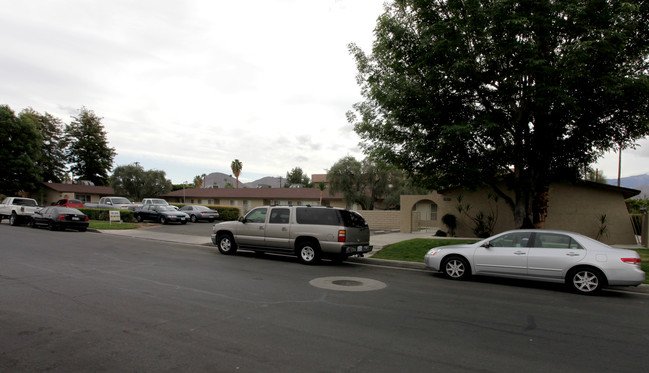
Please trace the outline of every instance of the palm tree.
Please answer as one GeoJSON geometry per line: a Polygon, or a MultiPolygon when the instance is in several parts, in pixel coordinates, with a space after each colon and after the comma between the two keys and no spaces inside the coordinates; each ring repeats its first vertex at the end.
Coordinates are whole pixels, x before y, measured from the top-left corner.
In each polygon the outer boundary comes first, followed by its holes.
{"type": "Polygon", "coordinates": [[[194,185],[197,189],[202,187],[203,181],[202,177],[198,175],[194,177],[194,185]]]}
{"type": "Polygon", "coordinates": [[[237,159],[236,159],[232,162],[231,167],[232,171],[236,179],[236,187],[238,190],[238,179],[242,169],[242,162],[237,159]]]}
{"type": "Polygon", "coordinates": [[[323,192],[326,188],[327,186],[325,182],[322,181],[317,184],[317,187],[320,191],[320,203],[318,204],[322,205],[322,202],[323,192]]]}

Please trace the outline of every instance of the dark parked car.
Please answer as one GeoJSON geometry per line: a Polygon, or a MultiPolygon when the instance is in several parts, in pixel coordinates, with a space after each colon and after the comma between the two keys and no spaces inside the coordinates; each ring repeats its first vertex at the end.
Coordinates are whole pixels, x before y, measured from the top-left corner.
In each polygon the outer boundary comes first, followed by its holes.
{"type": "Polygon", "coordinates": [[[54,204],[54,206],[59,206],[73,208],[85,208],[84,203],[77,199],[61,199],[54,204]]]}
{"type": "Polygon", "coordinates": [[[49,206],[36,211],[33,215],[29,225],[35,228],[43,225],[51,230],[56,230],[73,229],[82,232],[86,231],[89,224],[89,220],[87,216],[77,209],[59,206],[49,206]]]}
{"type": "Polygon", "coordinates": [[[183,212],[177,210],[173,207],[168,205],[146,205],[139,209],[134,211],[134,215],[137,221],[140,222],[148,220],[151,221],[157,221],[162,224],[166,224],[172,222],[179,222],[182,224],[186,224],[189,219],[189,216],[183,212]]]}
{"type": "Polygon", "coordinates": [[[208,220],[210,223],[219,218],[219,213],[216,211],[204,206],[196,205],[187,205],[180,208],[180,211],[184,212],[189,215],[191,221],[194,223],[200,220],[208,220]]]}

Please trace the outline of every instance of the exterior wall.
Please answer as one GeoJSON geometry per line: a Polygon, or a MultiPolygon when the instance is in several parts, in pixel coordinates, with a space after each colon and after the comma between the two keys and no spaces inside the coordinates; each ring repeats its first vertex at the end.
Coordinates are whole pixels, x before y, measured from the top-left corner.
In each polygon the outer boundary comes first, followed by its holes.
{"type": "MultiPolygon", "coordinates": [[[[46,206],[52,205],[61,199],[67,198],[72,199],[79,199],[75,192],[61,192],[49,189],[44,189],[43,191],[38,193],[38,195],[34,198],[38,200],[39,205],[46,206]]],[[[97,203],[102,196],[90,194],[82,194],[85,195],[89,195],[91,199],[89,202],[97,203]]]]}
{"type": "Polygon", "coordinates": [[[550,189],[548,208],[548,217],[546,221],[546,229],[562,229],[577,232],[596,239],[600,225],[599,216],[606,215],[606,224],[608,233],[598,239],[606,244],[636,244],[635,237],[629,214],[621,193],[615,193],[608,191],[563,184],[553,184],[550,189]]]}
{"type": "MultiPolygon", "coordinates": [[[[556,183],[551,185],[549,192],[548,213],[545,228],[565,230],[577,232],[596,239],[601,215],[606,214],[607,233],[598,239],[609,244],[635,244],[635,237],[622,192],[577,185],[556,183]]],[[[420,230],[426,226],[419,218],[415,206],[422,201],[431,201],[437,204],[437,228],[445,231],[448,229],[441,223],[441,218],[448,213],[455,215],[458,223],[455,235],[463,237],[474,237],[473,229],[474,224],[469,216],[458,212],[458,196],[462,195],[462,204],[470,207],[468,214],[473,218],[479,211],[487,215],[491,214],[497,218],[493,231],[497,233],[516,228],[510,207],[501,199],[496,200],[488,198],[489,193],[487,189],[472,191],[452,191],[444,194],[434,193],[427,195],[401,195],[401,217],[400,228],[401,232],[412,232],[420,230]]]]}
{"type": "Polygon", "coordinates": [[[357,212],[361,214],[368,224],[371,230],[398,230],[400,227],[400,220],[401,212],[397,210],[363,210],[357,212]]]}

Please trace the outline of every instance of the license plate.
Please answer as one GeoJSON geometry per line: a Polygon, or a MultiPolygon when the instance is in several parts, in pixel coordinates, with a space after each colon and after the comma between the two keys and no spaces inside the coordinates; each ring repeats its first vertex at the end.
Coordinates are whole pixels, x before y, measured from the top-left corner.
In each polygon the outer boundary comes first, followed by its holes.
{"type": "Polygon", "coordinates": [[[73,220],[77,221],[81,219],[78,217],[72,217],[72,221],[73,220]]]}

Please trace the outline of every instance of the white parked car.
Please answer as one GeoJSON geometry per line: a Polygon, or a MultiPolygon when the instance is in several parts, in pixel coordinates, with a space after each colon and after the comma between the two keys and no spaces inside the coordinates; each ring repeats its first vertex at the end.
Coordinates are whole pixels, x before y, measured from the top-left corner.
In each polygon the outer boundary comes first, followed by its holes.
{"type": "Polygon", "coordinates": [[[514,230],[499,234],[473,244],[443,246],[430,249],[424,258],[427,268],[441,272],[450,279],[464,279],[472,275],[484,275],[563,283],[575,291],[584,294],[592,294],[598,292],[603,286],[636,286],[644,282],[645,274],[640,267],[641,260],[639,254],[633,250],[617,249],[580,234],[562,231],[544,230],[514,230]]]}

